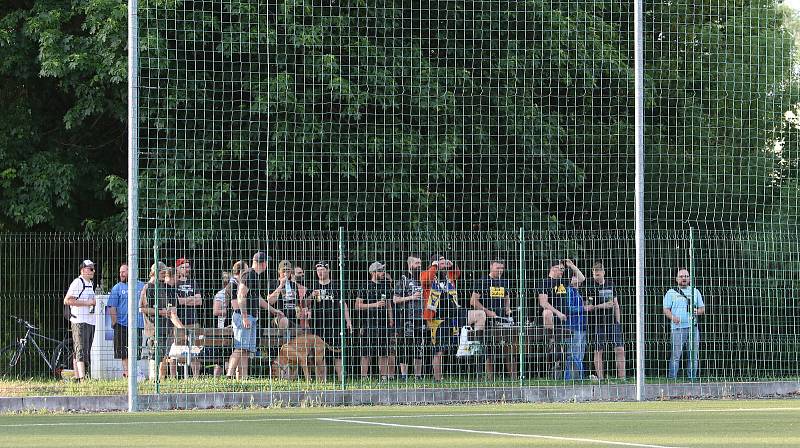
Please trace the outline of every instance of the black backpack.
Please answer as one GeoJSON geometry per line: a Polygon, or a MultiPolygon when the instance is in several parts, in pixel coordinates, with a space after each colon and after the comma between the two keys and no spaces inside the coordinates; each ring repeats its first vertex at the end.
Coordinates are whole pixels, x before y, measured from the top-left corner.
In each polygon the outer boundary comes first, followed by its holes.
{"type": "MultiPolygon", "coordinates": [[[[65,320],[70,321],[70,319],[76,317],[71,311],[71,306],[64,303],[63,310],[63,315],[65,320]]],[[[91,289],[94,294],[94,285],[92,284],[87,285],[82,277],[78,277],[81,281],[83,287],[81,291],[77,297],[77,299],[81,299],[80,298],[86,289],[91,289]]]]}

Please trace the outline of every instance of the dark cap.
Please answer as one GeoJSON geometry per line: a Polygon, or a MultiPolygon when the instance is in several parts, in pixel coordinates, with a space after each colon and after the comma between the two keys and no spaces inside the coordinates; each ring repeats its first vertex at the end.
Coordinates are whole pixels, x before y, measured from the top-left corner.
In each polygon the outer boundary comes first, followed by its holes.
{"type": "Polygon", "coordinates": [[[437,253],[431,256],[431,263],[432,265],[438,263],[439,260],[446,259],[446,257],[442,254],[437,253]]]}
{"type": "Polygon", "coordinates": [[[318,268],[323,267],[329,269],[329,263],[326,261],[319,261],[315,264],[315,268],[318,268]]]}
{"type": "Polygon", "coordinates": [[[253,258],[252,257],[253,262],[267,262],[271,259],[270,258],[265,252],[261,251],[254,253],[253,258]]]}
{"type": "Polygon", "coordinates": [[[552,259],[549,265],[551,268],[558,265],[564,265],[563,260],[559,259],[552,259]]]}

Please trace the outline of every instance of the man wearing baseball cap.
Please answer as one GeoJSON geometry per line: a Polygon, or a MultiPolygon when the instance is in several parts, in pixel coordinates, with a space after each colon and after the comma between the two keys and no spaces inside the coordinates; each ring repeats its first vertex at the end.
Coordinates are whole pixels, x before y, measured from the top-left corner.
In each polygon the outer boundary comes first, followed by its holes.
{"type": "Polygon", "coordinates": [[[298,288],[296,284],[292,279],[294,272],[294,268],[291,262],[287,260],[283,260],[279,262],[277,271],[278,275],[278,280],[269,282],[267,289],[270,292],[267,297],[267,301],[270,307],[268,310],[273,317],[272,324],[274,328],[284,330],[284,337],[286,341],[292,339],[299,322],[299,318],[302,314],[298,297],[298,288]]]}
{"type": "Polygon", "coordinates": [[[73,340],[74,356],[76,366],[75,381],[81,381],[85,379],[89,369],[91,348],[93,343],[95,324],[95,296],[93,280],[95,272],[95,263],[87,259],[81,262],[79,266],[80,275],[72,281],[62,303],[69,307],[69,320],[73,340]]]}
{"type": "Polygon", "coordinates": [[[381,380],[389,380],[389,360],[391,343],[390,338],[390,328],[394,327],[392,308],[392,286],[386,279],[386,264],[376,261],[369,265],[368,270],[370,279],[362,289],[356,293],[355,308],[359,314],[363,325],[358,349],[360,356],[362,379],[368,379],[372,356],[378,356],[378,368],[381,380]]]}

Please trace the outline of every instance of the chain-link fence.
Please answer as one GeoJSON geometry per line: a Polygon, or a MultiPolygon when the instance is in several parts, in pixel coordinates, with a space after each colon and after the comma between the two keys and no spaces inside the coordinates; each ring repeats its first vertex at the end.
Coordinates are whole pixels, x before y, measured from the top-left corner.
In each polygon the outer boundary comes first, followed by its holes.
{"type": "MultiPolygon", "coordinates": [[[[576,388],[606,388],[601,398],[630,398],[635,375],[635,342],[638,335],[646,346],[645,377],[649,388],[663,390],[693,382],[702,387],[761,382],[765,396],[774,382],[797,382],[800,351],[799,303],[791,292],[797,290],[797,239],[761,233],[713,231],[650,232],[647,236],[646,332],[635,334],[633,235],[629,232],[555,232],[523,233],[408,233],[282,232],[258,234],[232,245],[227,237],[187,242],[165,236],[142,253],[142,264],[164,263],[161,271],[138,298],[145,320],[121,319],[126,303],[120,295],[119,268],[124,262],[124,242],[114,238],[78,235],[4,235],[2,241],[2,282],[0,332],[3,336],[2,396],[126,394],[123,357],[120,321],[141,329],[139,395],[163,395],[178,403],[214,398],[223,392],[329,394],[415,391],[427,400],[464,401],[498,389],[522,399],[521,391],[546,390],[573,393],[576,388]],[[85,259],[93,260],[96,304],[91,315],[94,333],[84,382],[75,382],[70,324],[64,317],[63,299],[85,259]],[[663,309],[692,320],[700,339],[676,348],[683,356],[672,373],[670,363],[680,325],[673,329],[663,309]],[[677,287],[681,267],[690,275],[690,286],[677,287]],[[695,298],[691,313],[681,301],[680,291],[695,298]],[[251,329],[242,328],[242,313],[250,317],[251,329]],[[236,293],[245,285],[260,296],[236,293]],[[264,264],[252,256],[264,247],[264,264]],[[695,370],[686,360],[699,360],[695,370]],[[548,324],[545,309],[553,312],[548,324]]],[[[232,403],[253,400],[240,394],[232,403]]]]}

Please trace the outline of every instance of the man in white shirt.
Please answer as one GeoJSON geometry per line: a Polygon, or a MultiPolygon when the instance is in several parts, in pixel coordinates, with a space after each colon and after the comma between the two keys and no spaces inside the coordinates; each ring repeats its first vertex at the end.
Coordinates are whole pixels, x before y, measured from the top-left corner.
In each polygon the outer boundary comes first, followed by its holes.
{"type": "Polygon", "coordinates": [[[75,377],[78,382],[85,379],[87,369],[86,365],[90,363],[90,353],[93,341],[95,318],[94,312],[96,303],[93,280],[95,269],[95,265],[92,261],[87,259],[80,264],[80,275],[70,285],[63,302],[70,307],[70,319],[73,342],[76,373],[75,377]]]}

